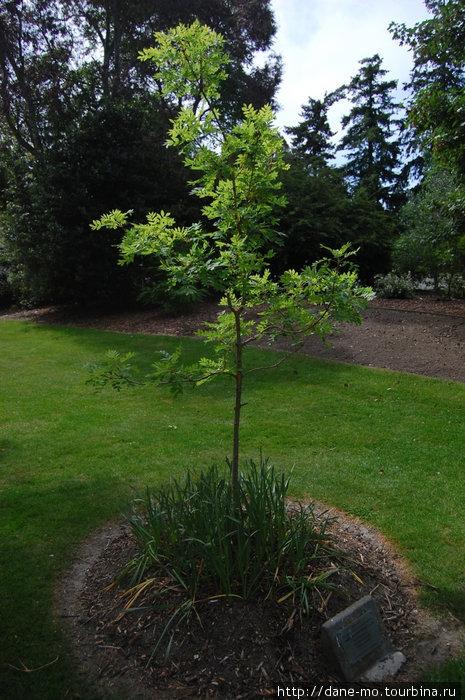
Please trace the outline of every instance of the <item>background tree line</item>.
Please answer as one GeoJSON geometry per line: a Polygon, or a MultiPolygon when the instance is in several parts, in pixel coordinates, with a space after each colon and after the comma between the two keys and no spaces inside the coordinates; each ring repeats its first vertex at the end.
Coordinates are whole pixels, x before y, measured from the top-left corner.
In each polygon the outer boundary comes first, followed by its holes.
{"type": "MultiPolygon", "coordinates": [[[[221,90],[221,109],[234,124],[244,103],[257,107],[273,102],[281,77],[281,60],[271,52],[276,26],[268,0],[50,0],[0,0],[0,295],[3,303],[38,304],[48,302],[106,303],[117,304],[142,296],[156,303],[164,303],[163,280],[154,260],[124,268],[117,265],[118,231],[93,232],[88,224],[107,210],[132,208],[136,219],[150,210],[170,210],[180,224],[200,217],[197,201],[190,195],[189,174],[178,157],[165,147],[166,133],[180,106],[164,98],[150,65],[137,60],[138,52],[151,45],[154,32],[197,19],[223,33],[231,60],[230,76],[221,90]],[[255,67],[254,56],[266,50],[270,56],[263,67],[255,67]]],[[[349,240],[359,251],[357,261],[365,283],[394,266],[399,271],[440,279],[447,274],[451,285],[464,269],[465,172],[464,127],[465,6],[462,0],[426,0],[432,18],[411,28],[392,23],[392,38],[411,47],[414,63],[405,107],[395,103],[396,81],[386,79],[380,55],[361,59],[359,72],[344,86],[320,99],[307,98],[298,124],[287,128],[287,158],[293,167],[284,176],[283,187],[288,203],[281,218],[281,243],[276,272],[321,258],[321,245],[338,247],[349,240]],[[343,97],[351,106],[342,123],[342,135],[337,143],[328,123],[328,110],[343,97]]]]}

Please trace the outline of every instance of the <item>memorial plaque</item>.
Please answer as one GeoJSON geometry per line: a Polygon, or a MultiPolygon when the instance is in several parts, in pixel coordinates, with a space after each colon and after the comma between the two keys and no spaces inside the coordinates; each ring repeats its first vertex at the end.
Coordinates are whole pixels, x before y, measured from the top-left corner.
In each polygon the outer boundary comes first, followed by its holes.
{"type": "Polygon", "coordinates": [[[328,655],[335,663],[339,671],[346,680],[351,681],[356,679],[375,664],[393,653],[393,648],[386,634],[377,606],[371,596],[366,596],[326,622],[322,627],[322,643],[328,655]]]}

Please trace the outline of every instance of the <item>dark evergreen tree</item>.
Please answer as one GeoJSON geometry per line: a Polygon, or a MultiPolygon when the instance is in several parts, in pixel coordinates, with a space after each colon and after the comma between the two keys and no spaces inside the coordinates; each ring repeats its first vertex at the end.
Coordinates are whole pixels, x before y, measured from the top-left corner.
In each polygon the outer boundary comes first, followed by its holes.
{"type": "Polygon", "coordinates": [[[337,100],[340,95],[336,92],[334,93],[326,94],[323,100],[309,98],[308,103],[302,107],[301,120],[297,126],[286,128],[286,132],[292,137],[291,144],[294,153],[299,156],[311,171],[318,172],[323,167],[328,165],[335,156],[335,145],[332,139],[335,135],[329,124],[328,117],[328,110],[337,100]]]}
{"type": "Polygon", "coordinates": [[[408,104],[408,113],[409,121],[425,152],[433,152],[434,157],[455,170],[462,182],[465,178],[465,5],[463,0],[426,0],[425,5],[432,14],[432,18],[423,21],[410,28],[403,24],[392,23],[390,28],[393,35],[400,43],[409,47],[413,57],[413,65],[408,86],[412,94],[408,104]]]}
{"type": "Polygon", "coordinates": [[[288,156],[292,168],[283,175],[283,186],[288,204],[281,219],[284,236],[283,248],[276,260],[280,270],[286,267],[296,267],[317,260],[322,254],[322,246],[336,248],[349,240],[357,250],[356,260],[362,279],[370,283],[376,273],[386,271],[389,263],[389,248],[395,235],[394,218],[365,188],[361,182],[352,190],[348,187],[344,169],[335,165],[333,135],[328,122],[328,109],[342,94],[341,90],[326,96],[324,100],[309,99],[301,114],[302,120],[297,126],[286,129],[292,137],[292,148],[288,156]]]}
{"type": "Polygon", "coordinates": [[[290,268],[300,269],[302,265],[309,264],[321,258],[324,253],[322,246],[337,248],[348,240],[346,224],[347,209],[349,200],[342,174],[336,168],[324,167],[316,171],[309,168],[305,158],[293,151],[286,156],[291,168],[282,174],[283,191],[288,202],[280,217],[281,227],[283,236],[281,249],[272,262],[273,269],[278,273],[290,268]]]}
{"type": "Polygon", "coordinates": [[[362,189],[370,201],[382,204],[388,208],[393,208],[398,202],[398,188],[400,156],[400,141],[396,129],[398,125],[395,117],[398,106],[391,96],[397,85],[397,80],[385,81],[386,70],[382,69],[380,56],[376,54],[372,57],[360,60],[361,68],[357,75],[353,77],[346,89],[346,93],[353,106],[349,114],[343,117],[342,125],[346,130],[341,140],[339,147],[346,155],[344,170],[352,193],[362,189]]]}
{"type": "Polygon", "coordinates": [[[277,272],[281,271],[287,267],[299,268],[320,258],[324,251],[321,246],[335,248],[349,241],[357,252],[354,261],[358,264],[361,280],[371,284],[375,274],[387,272],[390,264],[390,251],[397,234],[396,216],[369,198],[363,188],[349,194],[341,168],[327,166],[314,173],[310,172],[303,159],[295,154],[289,154],[290,170],[283,174],[283,191],[286,196],[287,204],[281,217],[283,240],[282,249],[271,264],[277,272]]]}
{"type": "Polygon", "coordinates": [[[85,115],[73,129],[69,128],[61,143],[42,156],[11,160],[3,219],[4,227],[3,235],[9,257],[15,264],[12,270],[12,284],[17,297],[22,303],[37,304],[49,299],[56,302],[75,301],[82,304],[99,303],[118,303],[135,299],[143,281],[144,269],[139,267],[128,274],[128,270],[117,265],[118,253],[116,249],[119,234],[106,232],[96,236],[88,224],[105,208],[132,207],[137,215],[145,215],[147,202],[154,206],[166,207],[179,214],[188,216],[193,205],[186,182],[188,176],[178,158],[164,146],[166,119],[155,121],[156,105],[138,101],[123,106],[109,103],[85,115]]]}
{"type": "Polygon", "coordinates": [[[343,212],[347,199],[347,194],[341,173],[335,168],[331,168],[329,164],[334,158],[335,146],[332,140],[334,135],[328,121],[328,110],[337,98],[336,93],[332,93],[321,99],[309,98],[307,104],[303,105],[300,113],[301,121],[295,126],[287,127],[286,131],[291,137],[291,145],[286,157],[291,168],[282,174],[283,190],[286,196],[287,204],[280,218],[283,232],[283,242],[282,247],[272,264],[277,273],[289,268],[299,269],[303,264],[309,264],[322,257],[322,246],[338,248],[347,240],[343,237],[343,212]]]}
{"type": "Polygon", "coordinates": [[[223,110],[234,119],[242,101],[260,106],[271,100],[280,77],[280,60],[271,58],[263,69],[253,69],[254,52],[269,49],[275,28],[269,0],[123,0],[30,0],[0,0],[0,139],[3,158],[3,256],[9,260],[20,295],[39,301],[85,301],[129,297],[132,283],[114,263],[113,239],[89,231],[89,222],[103,211],[129,203],[144,212],[153,208],[186,209],[193,206],[188,199],[187,173],[179,160],[163,148],[169,121],[178,106],[164,102],[152,77],[154,67],[137,60],[138,52],[153,43],[153,31],[197,18],[225,34],[232,60],[231,77],[221,97],[223,110]]]}

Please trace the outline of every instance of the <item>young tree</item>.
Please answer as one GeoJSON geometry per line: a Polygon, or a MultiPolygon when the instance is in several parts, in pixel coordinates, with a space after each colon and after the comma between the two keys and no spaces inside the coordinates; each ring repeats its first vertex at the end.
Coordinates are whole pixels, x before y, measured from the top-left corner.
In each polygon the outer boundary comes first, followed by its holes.
{"type": "MultiPolygon", "coordinates": [[[[272,342],[279,334],[291,337],[296,351],[308,335],[315,333],[325,336],[332,331],[334,318],[360,322],[360,312],[370,295],[370,290],[358,286],[355,270],[343,268],[350,254],[346,246],[334,252],[334,262],[327,258],[298,272],[290,269],[277,280],[272,279],[268,264],[268,250],[276,235],[276,208],[283,204],[278,176],[284,167],[282,140],[273,124],[273,115],[269,105],[258,109],[244,105],[242,120],[230,128],[218,109],[221,82],[225,79],[228,62],[222,36],[196,21],[190,26],[182,25],[155,36],[156,46],[141,53],[141,60],[153,60],[157,67],[156,79],[162,84],[164,94],[175,96],[183,105],[169,132],[169,144],[179,149],[195,175],[192,185],[197,196],[204,200],[203,222],[180,228],[167,212],[149,213],[146,223],[128,225],[129,213],[115,210],[92,224],[95,231],[104,227],[125,229],[120,249],[122,263],[132,262],[137,255],[156,255],[160,265],[167,273],[174,295],[180,291],[196,296],[206,285],[220,292],[222,310],[214,323],[207,324],[201,335],[213,348],[213,357],[203,357],[195,367],[185,368],[180,362],[180,352],[164,356],[154,367],[153,380],[170,383],[174,390],[180,390],[184,381],[200,384],[219,375],[232,376],[235,386],[233,440],[231,467],[234,498],[238,498],[240,416],[243,405],[243,384],[245,376],[265,367],[250,367],[245,360],[245,349],[253,342],[265,338],[272,342]]],[[[94,369],[94,381],[131,381],[127,359],[111,353],[102,367],[94,369]]],[[[276,367],[281,361],[269,363],[276,367]]]]}
{"type": "Polygon", "coordinates": [[[382,60],[378,54],[360,61],[361,67],[359,73],[353,77],[346,90],[353,106],[349,114],[343,117],[342,126],[348,129],[342,138],[339,148],[347,153],[347,159],[343,168],[353,191],[362,187],[371,201],[390,207],[395,203],[396,197],[397,170],[400,159],[400,149],[399,140],[395,134],[396,122],[394,118],[398,105],[393,102],[392,93],[398,82],[382,80],[386,72],[381,66],[382,60]]]}

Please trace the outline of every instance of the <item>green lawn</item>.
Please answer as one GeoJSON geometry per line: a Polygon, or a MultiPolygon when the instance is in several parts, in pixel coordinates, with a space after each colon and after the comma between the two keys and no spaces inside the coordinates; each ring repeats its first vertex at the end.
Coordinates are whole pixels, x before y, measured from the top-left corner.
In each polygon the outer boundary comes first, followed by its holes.
{"type": "MultiPolygon", "coordinates": [[[[0,685],[2,698],[34,698],[95,697],[78,682],[66,654],[66,643],[50,612],[54,583],[71,560],[77,543],[98,526],[124,509],[133,492],[193,468],[223,461],[230,451],[232,423],[232,385],[226,379],[189,391],[177,399],[151,387],[97,393],[85,383],[84,363],[98,360],[107,348],[136,351],[148,368],[153,350],[174,347],[175,339],[36,325],[18,321],[0,321],[0,565],[0,649],[0,685]]],[[[465,622],[465,513],[464,490],[465,454],[465,385],[403,374],[295,357],[274,372],[251,375],[245,388],[242,440],[242,457],[257,457],[260,449],[281,469],[295,468],[290,488],[292,497],[313,497],[356,514],[380,528],[407,557],[418,577],[439,589],[424,594],[424,603],[434,608],[448,610],[465,622]]],[[[442,680],[465,678],[465,665],[459,662],[444,670],[442,680]]],[[[184,340],[184,350],[193,357],[204,350],[199,340],[184,340]]],[[[250,350],[257,360],[265,350],[250,350]]]]}

